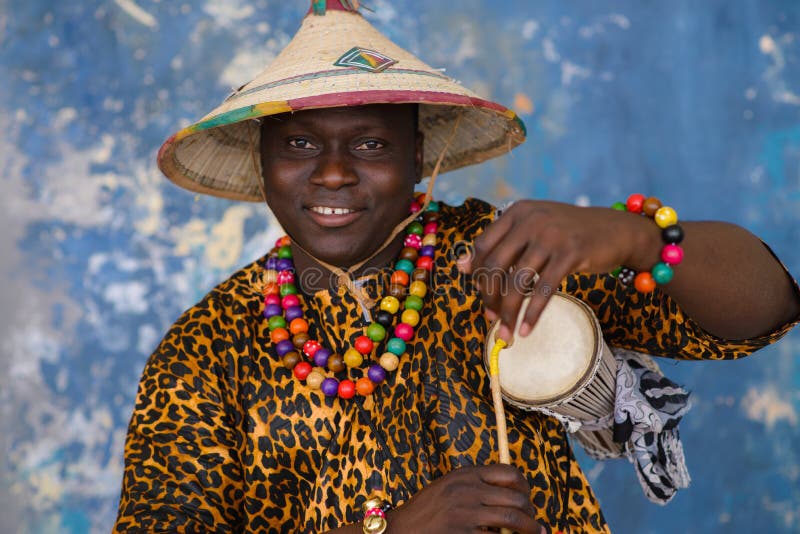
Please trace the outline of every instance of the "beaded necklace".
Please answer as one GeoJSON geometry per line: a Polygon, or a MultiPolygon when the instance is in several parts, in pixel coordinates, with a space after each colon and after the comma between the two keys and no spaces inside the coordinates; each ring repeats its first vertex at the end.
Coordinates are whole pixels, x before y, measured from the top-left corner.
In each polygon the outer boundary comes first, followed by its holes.
{"type": "Polygon", "coordinates": [[[350,399],[357,394],[366,397],[373,393],[375,386],[386,379],[386,373],[394,371],[414,334],[414,328],[419,322],[424,297],[428,291],[426,281],[430,279],[434,264],[434,257],[439,216],[439,204],[432,200],[422,213],[421,197],[411,203],[410,212],[420,215],[405,228],[404,248],[400,252],[390,279],[389,294],[381,299],[377,313],[365,330],[341,356],[309,336],[309,325],[299,301],[289,236],[285,236],[277,240],[275,247],[267,257],[264,275],[264,313],[275,349],[284,366],[292,371],[295,377],[313,389],[320,389],[326,396],[350,399]],[[375,364],[376,348],[387,338],[383,353],[375,364]],[[368,363],[366,373],[359,371],[366,359],[368,363]],[[400,311],[400,322],[393,326],[394,318],[400,311]],[[336,378],[346,372],[348,378],[336,378]]]}

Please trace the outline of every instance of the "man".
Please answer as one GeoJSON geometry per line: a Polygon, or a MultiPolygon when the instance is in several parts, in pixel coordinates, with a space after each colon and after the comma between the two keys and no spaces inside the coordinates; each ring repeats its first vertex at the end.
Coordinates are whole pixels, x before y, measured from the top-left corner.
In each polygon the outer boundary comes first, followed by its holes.
{"type": "Polygon", "coordinates": [[[532,301],[518,333],[529,332],[556,287],[589,303],[598,315],[608,344],[669,357],[717,359],[741,357],[779,338],[799,315],[798,293],[791,279],[762,242],[739,227],[720,223],[681,223],[686,239],[666,238],[651,218],[632,213],[538,201],[518,201],[499,217],[493,207],[475,199],[453,208],[413,194],[422,176],[478,162],[507,151],[525,138],[521,124],[510,110],[480,99],[389,42],[357,14],[355,2],[315,1],[298,34],[271,66],[203,120],[167,141],[158,160],[172,180],[192,190],[247,200],[265,199],[288,235],[272,252],[221,284],[176,323],[145,367],[126,445],[126,468],[116,532],[466,532],[503,528],[523,533],[608,531],[599,506],[572,454],[563,428],[554,418],[513,410],[507,412],[512,466],[496,465],[493,412],[482,358],[488,321],[502,320],[501,338],[514,331],[524,292],[533,289],[532,301]],[[621,265],[664,282],[655,290],[637,281],[640,292],[607,273],[621,265]],[[679,242],[686,257],[657,262],[666,248],[679,242]],[[656,262],[675,270],[671,282],[656,274],[656,262]],[[474,245],[469,255],[455,253],[462,242],[474,245]],[[530,273],[539,274],[531,289],[530,273]]]}

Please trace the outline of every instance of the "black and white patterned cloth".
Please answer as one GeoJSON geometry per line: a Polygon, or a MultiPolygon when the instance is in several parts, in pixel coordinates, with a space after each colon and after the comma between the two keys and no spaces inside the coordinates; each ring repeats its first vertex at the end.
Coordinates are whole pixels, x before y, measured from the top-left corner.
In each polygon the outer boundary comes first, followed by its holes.
{"type": "Polygon", "coordinates": [[[689,392],[664,376],[649,356],[629,350],[613,348],[618,365],[616,381],[616,396],[614,412],[613,437],[615,442],[625,444],[626,455],[633,464],[643,490],[648,499],[659,504],[667,504],[679,489],[688,487],[690,480],[678,431],[678,423],[691,407],[689,392]]]}

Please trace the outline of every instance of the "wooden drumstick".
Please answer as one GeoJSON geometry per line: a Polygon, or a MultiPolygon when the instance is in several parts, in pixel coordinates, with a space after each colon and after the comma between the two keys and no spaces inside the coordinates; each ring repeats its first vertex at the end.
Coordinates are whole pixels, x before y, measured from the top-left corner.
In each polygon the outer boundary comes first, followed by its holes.
{"type": "MultiPolygon", "coordinates": [[[[490,355],[490,384],[496,418],[497,432],[497,444],[500,464],[510,465],[510,456],[506,420],[499,377],[499,352],[508,345],[503,339],[496,338],[495,344],[492,348],[490,355]]],[[[501,528],[501,534],[512,534],[509,529],[501,528]]]]}

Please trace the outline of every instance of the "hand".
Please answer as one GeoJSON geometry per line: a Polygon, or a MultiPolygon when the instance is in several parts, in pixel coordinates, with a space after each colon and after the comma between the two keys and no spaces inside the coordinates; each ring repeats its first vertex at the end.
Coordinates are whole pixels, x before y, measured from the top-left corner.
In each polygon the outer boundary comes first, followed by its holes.
{"type": "Polygon", "coordinates": [[[485,529],[507,528],[521,534],[540,534],[543,530],[540,524],[534,520],[534,509],[530,501],[530,488],[528,482],[518,469],[507,465],[495,464],[486,466],[460,468],[445,475],[424,488],[405,504],[390,513],[388,533],[405,532],[447,533],[476,532],[485,529]]]}
{"type": "Polygon", "coordinates": [[[553,291],[557,290],[564,277],[575,272],[608,273],[622,264],[637,270],[649,269],[656,260],[661,243],[658,227],[645,217],[608,208],[587,208],[554,202],[526,200],[515,203],[487,228],[475,241],[473,255],[462,257],[458,262],[459,270],[472,274],[482,296],[489,320],[501,319],[500,337],[509,340],[516,326],[518,313],[525,295],[533,290],[531,301],[520,327],[520,334],[526,336],[536,322],[553,291]]]}

